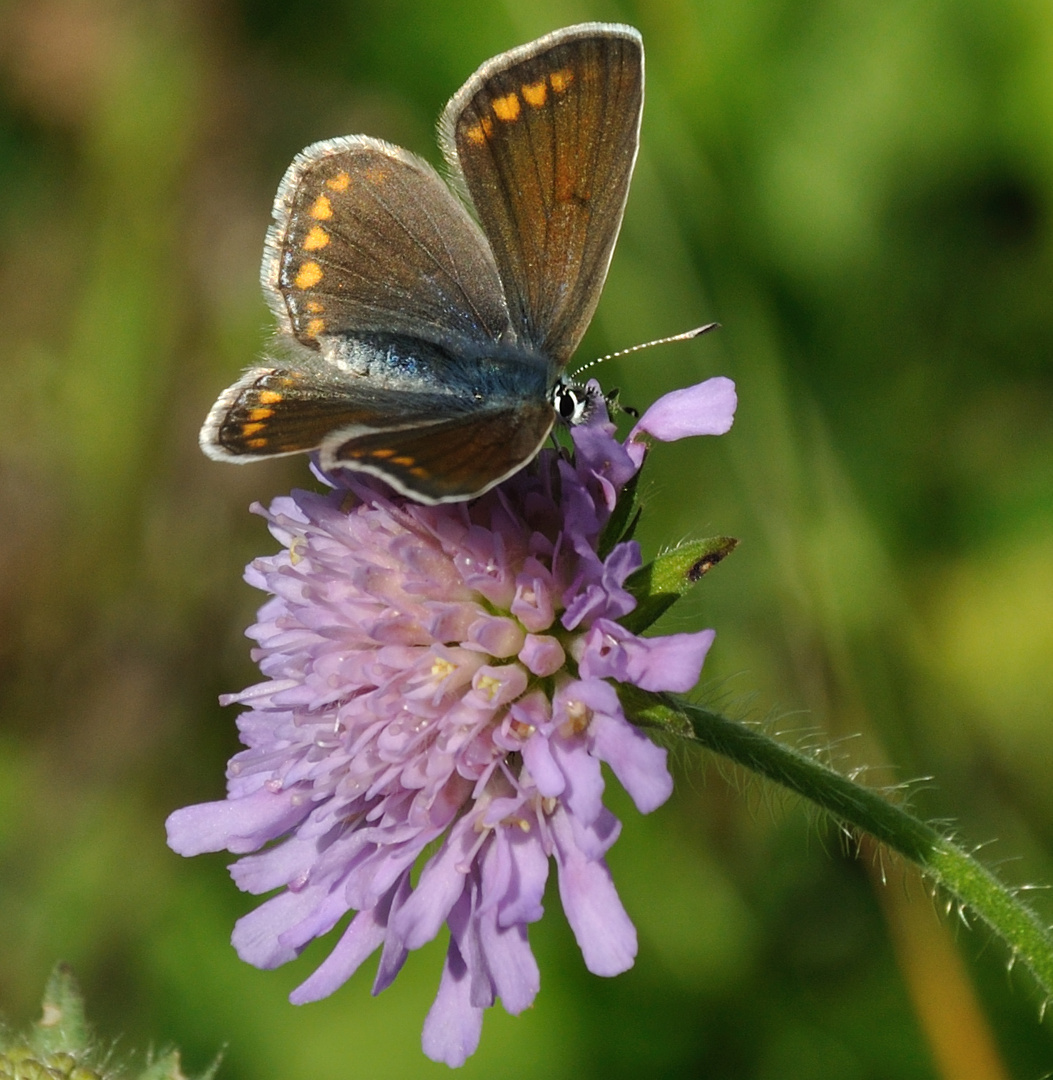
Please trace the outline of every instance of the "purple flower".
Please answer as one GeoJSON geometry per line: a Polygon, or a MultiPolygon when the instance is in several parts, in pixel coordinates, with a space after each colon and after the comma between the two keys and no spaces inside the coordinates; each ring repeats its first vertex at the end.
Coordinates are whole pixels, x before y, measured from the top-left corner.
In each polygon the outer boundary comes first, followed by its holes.
{"type": "Polygon", "coordinates": [[[435,1060],[460,1066],[479,1044],[483,1012],[499,997],[513,1015],[532,1004],[541,978],[527,939],[527,925],[539,919],[551,857],[555,859],[561,900],[590,972],[612,976],[633,965],[636,934],[616,892],[604,858],[621,826],[602,803],[604,761],[643,813],[658,807],[672,792],[665,752],[625,719],[613,683],[631,683],[648,690],[685,691],[696,683],[714,631],[641,639],[618,622],[637,605],[624,583],[642,563],[636,542],[620,542],[602,559],[597,547],[621,490],[643,464],[646,434],[661,439],[728,430],[736,404],[730,380],[715,379],[664,399],[647,412],[623,446],[605,416],[573,431],[574,461],[547,449],[529,468],[473,502],[423,507],[391,494],[377,481],[347,473],[324,495],[299,491],[259,509],[283,549],[248,566],[247,581],[269,594],[249,635],[265,681],[223,701],[245,705],[238,724],[245,747],[228,766],[228,799],[177,810],[167,821],[170,847],[184,855],[225,849],[242,856],[231,868],[238,887],[253,893],[278,892],[237,923],[232,940],[241,958],[265,969],[284,963],[355,910],[329,956],[291,996],[299,1004],[331,995],[373,951],[380,950],[374,993],[391,984],[409,953],[449,926],[449,947],[438,993],[424,1025],[423,1050],[435,1060]],[[415,887],[410,871],[423,860],[415,887]]]}

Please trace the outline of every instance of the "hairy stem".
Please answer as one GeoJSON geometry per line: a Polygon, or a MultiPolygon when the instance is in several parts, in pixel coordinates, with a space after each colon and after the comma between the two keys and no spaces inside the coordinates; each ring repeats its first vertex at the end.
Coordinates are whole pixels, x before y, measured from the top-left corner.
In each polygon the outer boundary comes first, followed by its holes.
{"type": "Polygon", "coordinates": [[[641,726],[657,727],[699,743],[743,767],[760,774],[816,804],[846,826],[867,833],[917,865],[929,877],[956,899],[960,906],[979,917],[1006,944],[1014,960],[1026,964],[1048,997],[1053,997],[1053,937],[1034,912],[972,856],[933,828],[882,796],[837,773],[814,757],[779,742],[760,730],[667,695],[654,694],[623,685],[620,695],[628,718],[641,726]]]}

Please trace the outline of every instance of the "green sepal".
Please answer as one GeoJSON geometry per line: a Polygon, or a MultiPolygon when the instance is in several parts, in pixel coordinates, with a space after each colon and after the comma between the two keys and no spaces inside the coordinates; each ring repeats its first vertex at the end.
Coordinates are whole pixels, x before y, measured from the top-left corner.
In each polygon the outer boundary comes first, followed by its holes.
{"type": "MultiPolygon", "coordinates": [[[[133,1080],[188,1080],[182,1069],[180,1052],[174,1049],[169,1049],[153,1060],[149,1060],[146,1066],[133,1080]]],[[[220,1057],[216,1057],[212,1064],[195,1080],[212,1080],[217,1072],[220,1064],[220,1057]]]]}
{"type": "Polygon", "coordinates": [[[91,1045],[92,1037],[87,1024],[82,993],[70,968],[65,963],[59,963],[53,970],[47,982],[43,999],[41,1018],[32,1026],[29,1042],[33,1050],[40,1054],[64,1053],[75,1054],[83,1053],[91,1045]]]}
{"type": "MultiPolygon", "coordinates": [[[[173,1049],[156,1054],[147,1052],[144,1064],[116,1060],[109,1045],[99,1041],[87,1023],[82,994],[70,969],[60,962],[53,970],[44,993],[41,1018],[23,1034],[0,1027],[0,1080],[190,1080],[182,1069],[179,1052],[173,1049]]],[[[219,1057],[196,1080],[213,1080],[219,1065],[219,1057]]]]}
{"type": "Polygon", "coordinates": [[[618,683],[615,687],[626,718],[638,727],[653,728],[686,739],[694,739],[695,733],[690,720],[679,708],[679,701],[670,695],[641,689],[630,683],[618,683]]]}
{"type": "Polygon", "coordinates": [[[632,633],[640,633],[651,625],[713,567],[733,551],[739,542],[733,537],[712,537],[686,543],[661,555],[629,576],[625,583],[625,589],[638,600],[636,608],[621,619],[621,624],[632,633]]]}

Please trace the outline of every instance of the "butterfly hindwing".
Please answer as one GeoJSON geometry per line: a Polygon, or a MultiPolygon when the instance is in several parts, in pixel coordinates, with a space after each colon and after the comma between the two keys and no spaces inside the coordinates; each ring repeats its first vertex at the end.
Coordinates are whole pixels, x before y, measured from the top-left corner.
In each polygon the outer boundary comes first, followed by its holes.
{"type": "Polygon", "coordinates": [[[251,460],[319,449],[334,430],[362,429],[377,430],[412,423],[429,423],[448,416],[450,409],[449,396],[439,393],[413,392],[376,385],[364,379],[353,381],[335,379],[322,365],[308,363],[300,367],[251,369],[219,398],[205,422],[199,441],[206,454],[214,459],[244,463],[251,460]]]}
{"type": "Polygon", "coordinates": [[[379,431],[363,431],[359,426],[333,432],[321,447],[320,464],[325,471],[347,467],[379,475],[399,491],[427,503],[459,501],[482,493],[516,472],[536,455],[552,428],[556,414],[546,402],[502,408],[490,408],[435,421],[409,423],[379,431]]]}
{"type": "Polygon", "coordinates": [[[518,470],[535,455],[555,422],[556,412],[546,393],[546,368],[536,357],[496,346],[484,364],[474,354],[459,356],[420,339],[386,334],[361,336],[329,359],[300,349],[300,364],[250,370],[220,397],[202,428],[201,447],[214,459],[239,462],[317,449],[323,471],[360,470],[382,476],[400,491],[424,502],[460,500],[478,494],[518,470]]]}

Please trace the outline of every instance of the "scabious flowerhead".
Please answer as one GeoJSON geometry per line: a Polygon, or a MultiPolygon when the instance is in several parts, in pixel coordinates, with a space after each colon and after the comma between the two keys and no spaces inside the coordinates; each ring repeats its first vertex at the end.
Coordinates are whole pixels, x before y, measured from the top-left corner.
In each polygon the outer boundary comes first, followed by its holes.
{"type": "Polygon", "coordinates": [[[621,827],[602,802],[604,761],[644,813],[662,804],[673,789],[665,753],[623,717],[616,684],[683,692],[695,685],[714,631],[639,638],[618,622],[637,605],[625,581],[642,563],[635,541],[600,545],[620,494],[644,462],[647,435],[663,440],[727,431],[736,405],[733,384],[721,377],[664,397],[643,416],[623,445],[604,414],[573,431],[573,459],[546,449],[535,464],[473,502],[424,507],[391,494],[378,482],[348,473],[323,495],[299,491],[259,509],[283,550],[249,564],[246,580],[270,595],[249,633],[265,681],[223,701],[247,706],[237,722],[246,748],[229,762],[227,800],[183,808],[168,819],[169,844],[182,855],[225,849],[242,856],[231,868],[238,887],[253,894],[281,890],[237,923],[232,940],[241,958],[264,969],[283,964],[354,911],[329,956],[291,996],[299,1004],[332,994],[376,949],[381,951],[373,992],[389,986],[409,954],[449,926],[449,945],[438,994],[424,1024],[423,1049],[433,1059],[459,1066],[478,1046],[484,1010],[498,998],[513,1015],[532,1004],[540,974],[527,941],[527,925],[539,918],[551,858],[556,862],[560,899],[590,972],[612,976],[632,966],[636,934],[614,888],[604,857],[621,827]],[[430,852],[411,885],[411,871],[430,852]]]}

